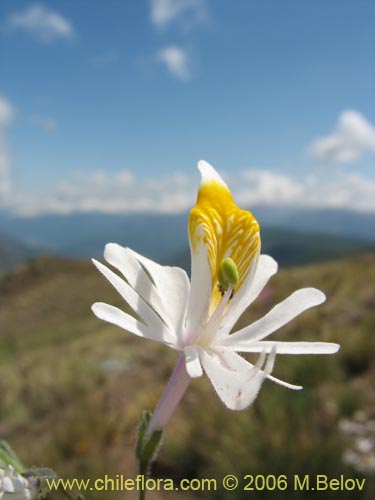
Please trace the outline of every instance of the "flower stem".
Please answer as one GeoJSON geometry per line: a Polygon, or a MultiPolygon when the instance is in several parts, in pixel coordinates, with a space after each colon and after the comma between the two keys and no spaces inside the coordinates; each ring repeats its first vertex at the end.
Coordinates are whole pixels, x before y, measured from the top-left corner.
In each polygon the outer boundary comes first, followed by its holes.
{"type": "Polygon", "coordinates": [[[178,405],[184,394],[189,384],[191,379],[186,370],[185,357],[182,355],[179,359],[166,388],[157,405],[150,422],[147,430],[147,434],[150,435],[154,432],[163,430],[172,414],[178,405]]]}
{"type": "Polygon", "coordinates": [[[75,500],[75,497],[74,497],[68,492],[64,489],[62,488],[60,488],[60,493],[61,491],[62,495],[71,500],[75,500]]]}
{"type": "Polygon", "coordinates": [[[145,500],[146,496],[146,490],[144,489],[140,489],[139,494],[139,500],[145,500]]]}
{"type": "MultiPolygon", "coordinates": [[[[161,442],[163,430],[172,414],[185,392],[191,380],[186,370],[185,357],[181,355],[164,392],[151,417],[151,412],[143,412],[142,415],[138,433],[138,438],[136,450],[136,454],[139,462],[139,473],[146,479],[149,472],[149,467],[156,456],[161,442]]],[[[139,500],[145,500],[146,496],[146,489],[141,488],[139,491],[139,500]]]]}

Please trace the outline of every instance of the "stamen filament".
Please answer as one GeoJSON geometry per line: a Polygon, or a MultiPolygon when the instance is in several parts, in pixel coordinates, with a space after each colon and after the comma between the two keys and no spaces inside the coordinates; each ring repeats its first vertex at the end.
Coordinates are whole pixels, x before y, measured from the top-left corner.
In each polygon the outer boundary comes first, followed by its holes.
{"type": "Polygon", "coordinates": [[[202,336],[199,340],[199,344],[203,345],[208,342],[216,335],[222,319],[227,303],[231,299],[234,289],[233,285],[230,283],[226,291],[225,291],[219,304],[210,318],[204,330],[204,334],[202,336]]]}

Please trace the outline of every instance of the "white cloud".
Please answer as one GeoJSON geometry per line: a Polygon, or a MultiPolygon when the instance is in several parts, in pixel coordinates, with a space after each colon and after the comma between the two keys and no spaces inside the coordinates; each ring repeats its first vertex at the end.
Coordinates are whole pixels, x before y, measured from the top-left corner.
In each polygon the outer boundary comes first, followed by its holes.
{"type": "Polygon", "coordinates": [[[9,101],[0,96],[0,203],[6,203],[8,199],[11,189],[11,181],[10,176],[11,160],[6,137],[6,130],[13,120],[15,112],[13,107],[9,101]]]}
{"type": "Polygon", "coordinates": [[[58,127],[58,122],[54,118],[46,116],[38,115],[34,115],[30,117],[30,122],[31,124],[42,128],[50,132],[51,132],[55,131],[58,127]]]}
{"type": "MultiPolygon", "coordinates": [[[[198,176],[190,176],[180,173],[154,178],[142,178],[126,169],[115,173],[102,170],[91,172],[79,171],[56,187],[39,194],[23,193],[13,190],[11,206],[8,199],[8,207],[17,213],[30,216],[45,213],[59,213],[64,214],[76,212],[131,213],[139,212],[166,213],[184,212],[190,209],[195,203],[198,176]]],[[[250,208],[256,205],[267,205],[272,206],[347,209],[375,213],[375,181],[356,174],[350,174],[343,172],[334,172],[329,176],[320,177],[313,175],[297,180],[287,175],[269,170],[250,169],[225,177],[231,187],[235,200],[240,206],[250,208]]]]}
{"type": "Polygon", "coordinates": [[[0,129],[6,128],[11,122],[13,120],[14,114],[14,109],[10,102],[5,99],[6,98],[0,97],[0,129]]]}
{"type": "Polygon", "coordinates": [[[235,199],[240,205],[250,207],[256,204],[317,208],[331,208],[370,212],[375,212],[375,180],[360,175],[340,172],[334,172],[329,175],[320,176],[313,174],[301,179],[296,179],[286,175],[266,170],[253,169],[244,171],[237,177],[237,181],[233,178],[235,199]]]}
{"type": "Polygon", "coordinates": [[[151,19],[154,25],[158,27],[164,27],[176,20],[186,16],[190,16],[190,19],[194,22],[203,20],[206,16],[206,11],[205,0],[151,0],[151,19]]]}
{"type": "Polygon", "coordinates": [[[22,11],[13,13],[7,20],[6,27],[8,31],[21,30],[28,32],[36,39],[44,43],[48,43],[60,38],[65,39],[73,38],[74,30],[72,24],[68,19],[64,17],[58,12],[48,9],[41,5],[33,4],[22,11]]]}
{"type": "Polygon", "coordinates": [[[285,204],[292,203],[303,193],[303,186],[297,181],[285,175],[268,170],[261,170],[256,169],[252,170],[245,170],[239,175],[237,181],[239,184],[236,190],[236,201],[243,206],[248,206],[256,204],[285,204]]]}
{"type": "Polygon", "coordinates": [[[155,179],[149,178],[143,179],[137,178],[129,170],[123,170],[115,173],[107,172],[103,170],[99,170],[92,172],[77,172],[69,179],[59,184],[54,190],[50,190],[41,196],[34,196],[30,194],[20,193],[13,197],[13,210],[17,213],[30,216],[43,213],[67,213],[96,211],[106,213],[158,212],[166,213],[186,210],[194,199],[195,189],[192,180],[183,174],[175,174],[168,177],[155,179]]]}
{"type": "Polygon", "coordinates": [[[169,72],[174,76],[179,79],[183,80],[187,80],[190,76],[190,72],[189,65],[188,56],[185,50],[179,47],[175,46],[169,46],[160,50],[157,54],[157,59],[164,64],[169,72]]]}
{"type": "Polygon", "coordinates": [[[353,110],[347,110],[340,115],[334,132],[330,135],[317,140],[309,147],[309,152],[323,162],[334,163],[351,163],[357,160],[364,152],[369,151],[375,154],[375,127],[367,121],[361,113],[353,110]]]}

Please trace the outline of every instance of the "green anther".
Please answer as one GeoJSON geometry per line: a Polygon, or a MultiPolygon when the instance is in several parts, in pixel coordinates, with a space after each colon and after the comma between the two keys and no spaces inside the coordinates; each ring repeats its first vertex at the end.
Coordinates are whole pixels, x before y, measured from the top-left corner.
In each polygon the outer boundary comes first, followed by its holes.
{"type": "Polygon", "coordinates": [[[221,290],[226,291],[230,285],[235,286],[239,280],[239,276],[237,267],[235,263],[232,259],[228,257],[222,260],[219,266],[218,276],[219,286],[221,290]]]}

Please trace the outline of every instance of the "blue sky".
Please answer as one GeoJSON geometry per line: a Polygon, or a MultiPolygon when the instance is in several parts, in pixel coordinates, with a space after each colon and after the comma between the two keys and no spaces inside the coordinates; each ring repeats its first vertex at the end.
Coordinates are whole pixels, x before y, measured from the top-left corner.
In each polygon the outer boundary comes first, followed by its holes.
{"type": "Polygon", "coordinates": [[[202,158],[212,163],[227,179],[239,201],[249,206],[254,203],[341,207],[375,211],[375,90],[375,3],[371,0],[349,0],[343,1],[257,0],[154,0],[150,1],[74,0],[39,2],[16,0],[3,0],[0,15],[0,207],[20,213],[67,212],[79,210],[96,210],[118,212],[158,210],[167,211],[184,210],[192,204],[198,179],[195,163],[202,158]]]}

